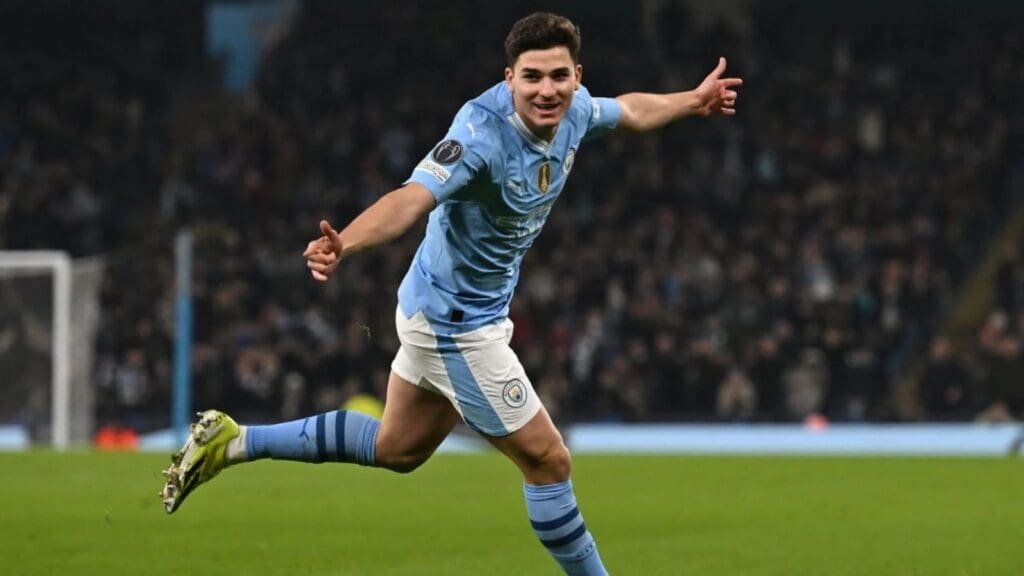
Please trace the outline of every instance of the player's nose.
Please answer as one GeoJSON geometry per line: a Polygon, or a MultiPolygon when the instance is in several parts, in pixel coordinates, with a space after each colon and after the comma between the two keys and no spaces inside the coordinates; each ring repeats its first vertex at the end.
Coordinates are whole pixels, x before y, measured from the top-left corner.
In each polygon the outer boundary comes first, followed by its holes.
{"type": "Polygon", "coordinates": [[[557,93],[554,82],[549,78],[544,78],[540,83],[540,88],[539,95],[543,97],[554,97],[557,93]]]}

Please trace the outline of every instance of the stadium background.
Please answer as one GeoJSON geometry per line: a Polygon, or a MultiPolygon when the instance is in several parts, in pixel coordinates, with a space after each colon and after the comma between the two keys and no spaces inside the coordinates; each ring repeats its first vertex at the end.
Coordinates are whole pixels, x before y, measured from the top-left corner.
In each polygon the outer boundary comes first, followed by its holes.
{"type": "MultiPolygon", "coordinates": [[[[559,5],[584,31],[585,82],[594,94],[685,89],[699,80],[721,53],[746,84],[737,118],[689,121],[649,136],[611,138],[588,147],[545,232],[528,256],[512,312],[517,350],[551,412],[561,421],[798,421],[819,413],[832,421],[1004,420],[1021,416],[1023,392],[1024,270],[1020,216],[1024,171],[1019,94],[1024,70],[1017,10],[1000,3],[868,3],[840,9],[795,1],[715,5],[652,1],[635,4],[566,2],[559,5]]],[[[347,263],[342,278],[323,287],[307,279],[299,251],[324,215],[340,225],[407,176],[415,161],[442,136],[456,107],[501,78],[503,36],[512,20],[540,4],[486,6],[464,0],[440,4],[296,2],[109,2],[103,3],[4,3],[0,63],[0,249],[56,249],[104,260],[99,326],[92,347],[96,426],[115,424],[146,431],[168,426],[174,322],[174,232],[187,226],[195,233],[194,406],[219,406],[249,420],[274,420],[327,409],[360,392],[380,397],[396,342],[391,321],[397,285],[420,236],[413,231],[396,244],[347,263]],[[229,54],[222,38],[246,49],[229,54]]],[[[32,424],[33,413],[9,398],[6,414],[32,424]]]]}
{"type": "MultiPolygon", "coordinates": [[[[347,262],[343,273],[324,287],[310,281],[299,254],[325,214],[340,225],[402,180],[444,132],[458,105],[501,79],[502,39],[513,21],[537,7],[565,13],[582,27],[585,82],[594,94],[689,89],[724,55],[745,84],[734,119],[687,120],[653,135],[613,137],[588,145],[544,233],[528,256],[514,306],[515,348],[576,453],[574,481],[611,571],[617,574],[838,574],[1017,575],[1024,573],[1021,459],[589,455],[581,443],[586,426],[619,441],[644,425],[671,423],[659,440],[694,438],[720,453],[766,443],[783,453],[822,450],[817,438],[847,449],[869,436],[868,453],[915,433],[912,453],[982,436],[966,453],[1002,454],[1019,434],[1024,398],[1024,110],[1018,102],[1024,80],[1021,5],[1001,2],[860,2],[853,7],[806,1],[414,2],[115,0],[80,2],[10,0],[0,4],[0,250],[63,250],[92,272],[97,307],[87,309],[95,335],[71,342],[85,375],[74,383],[79,439],[122,448],[170,425],[175,327],[175,236],[188,228],[194,235],[193,407],[218,406],[246,421],[272,421],[330,409],[355,398],[379,397],[396,344],[392,323],[396,289],[420,234],[347,262]]],[[[548,574],[554,570],[523,519],[519,479],[500,455],[438,455],[411,479],[354,467],[261,463],[226,472],[168,519],[156,499],[166,454],[33,450],[0,454],[0,573],[179,574],[181,564],[232,574],[548,574]]],[[[16,426],[38,447],[51,435],[46,281],[0,292],[0,429],[16,426]]]]}

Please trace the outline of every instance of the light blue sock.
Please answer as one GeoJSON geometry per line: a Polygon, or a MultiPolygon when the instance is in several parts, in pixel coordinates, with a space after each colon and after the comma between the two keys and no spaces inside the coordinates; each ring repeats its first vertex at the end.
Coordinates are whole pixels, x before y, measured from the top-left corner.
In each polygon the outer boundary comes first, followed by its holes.
{"type": "Polygon", "coordinates": [[[604,567],[598,553],[595,540],[587,529],[577,505],[571,481],[566,481],[561,483],[548,485],[524,485],[524,490],[528,514],[534,530],[541,542],[569,576],[607,576],[608,572],[604,567]]]}
{"type": "Polygon", "coordinates": [[[318,463],[327,461],[352,462],[367,466],[376,466],[375,445],[380,421],[357,412],[340,410],[311,417],[273,425],[246,427],[246,449],[248,460],[270,458],[318,463]]]}

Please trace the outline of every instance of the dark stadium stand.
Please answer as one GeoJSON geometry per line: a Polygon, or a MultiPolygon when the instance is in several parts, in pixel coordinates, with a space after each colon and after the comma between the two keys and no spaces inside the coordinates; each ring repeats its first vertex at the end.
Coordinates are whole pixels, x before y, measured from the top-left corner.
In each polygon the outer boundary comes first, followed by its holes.
{"type": "MultiPolygon", "coordinates": [[[[583,29],[584,81],[595,95],[687,88],[699,80],[721,53],[745,83],[735,119],[692,120],[650,137],[614,135],[581,151],[563,197],[526,261],[512,312],[515,349],[555,417],[575,421],[799,421],[817,413],[839,422],[1024,418],[1024,247],[1005,256],[988,288],[994,295],[967,337],[946,339],[951,314],[1014,211],[1024,204],[1024,115],[1014,101],[1024,88],[1021,30],[982,13],[963,18],[936,10],[932,27],[901,27],[901,13],[837,15],[808,2],[767,2],[730,20],[704,22],[675,3],[618,15],[575,1],[560,5],[583,29]]],[[[325,287],[310,281],[300,253],[325,215],[338,227],[407,177],[416,161],[441,138],[458,105],[501,79],[501,41],[510,22],[529,9],[490,8],[487,21],[469,18],[478,3],[461,0],[436,9],[405,2],[345,3],[309,2],[288,35],[267,50],[251,92],[230,95],[210,79],[216,63],[201,53],[201,8],[174,11],[168,2],[149,2],[152,12],[130,37],[117,19],[97,18],[92,33],[70,42],[80,50],[36,50],[32,39],[0,35],[17,49],[0,49],[0,249],[57,248],[79,255],[104,254],[109,263],[95,373],[100,419],[146,430],[166,426],[169,412],[174,230],[188,224],[196,233],[194,381],[196,405],[220,407],[248,420],[273,420],[330,408],[357,392],[382,393],[396,341],[392,324],[397,286],[421,236],[416,232],[377,252],[354,259],[325,287]],[[368,51],[384,35],[387,50],[368,51]]]]}

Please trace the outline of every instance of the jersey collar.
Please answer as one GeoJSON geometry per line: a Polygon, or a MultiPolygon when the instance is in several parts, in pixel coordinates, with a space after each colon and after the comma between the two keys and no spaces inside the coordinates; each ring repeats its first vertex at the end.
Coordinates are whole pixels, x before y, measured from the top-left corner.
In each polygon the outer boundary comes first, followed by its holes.
{"type": "Polygon", "coordinates": [[[512,112],[507,119],[529,146],[538,152],[545,155],[549,155],[554,141],[554,136],[550,142],[541,139],[531,132],[517,112],[512,112]]]}

